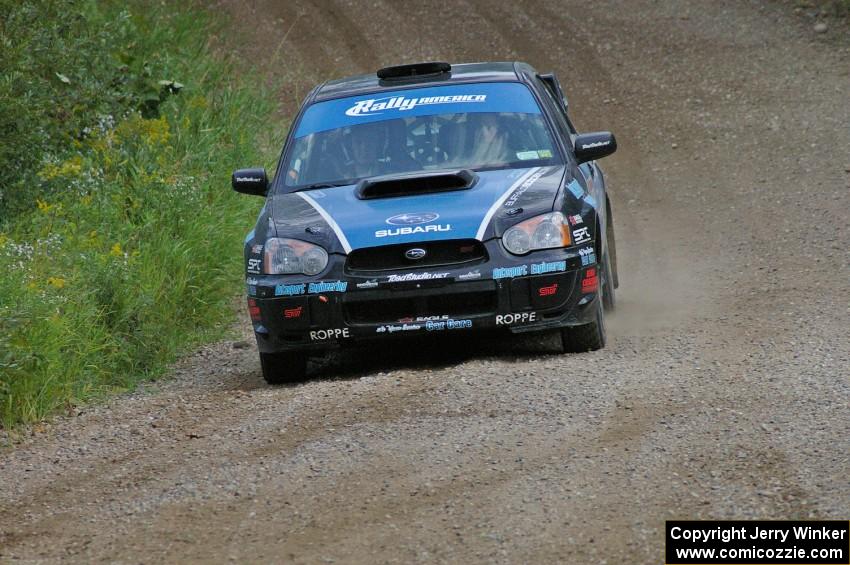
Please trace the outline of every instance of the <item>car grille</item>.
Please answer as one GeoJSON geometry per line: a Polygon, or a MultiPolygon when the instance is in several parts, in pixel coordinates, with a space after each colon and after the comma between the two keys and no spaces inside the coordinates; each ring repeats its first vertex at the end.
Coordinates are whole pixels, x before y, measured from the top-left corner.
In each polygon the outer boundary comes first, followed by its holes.
{"type": "Polygon", "coordinates": [[[372,292],[359,292],[343,295],[343,313],[347,323],[355,324],[360,323],[367,324],[406,321],[416,321],[416,317],[431,316],[448,316],[454,318],[461,318],[492,314],[495,312],[497,304],[496,286],[494,281],[465,282],[461,285],[430,289],[419,289],[372,292]]]}
{"type": "Polygon", "coordinates": [[[353,273],[429,268],[433,267],[471,264],[484,262],[488,259],[486,250],[482,243],[476,240],[469,239],[401,244],[359,249],[351,252],[348,256],[346,262],[346,272],[353,273]],[[411,249],[421,249],[425,251],[425,255],[420,259],[409,259],[404,254],[411,249]]]}

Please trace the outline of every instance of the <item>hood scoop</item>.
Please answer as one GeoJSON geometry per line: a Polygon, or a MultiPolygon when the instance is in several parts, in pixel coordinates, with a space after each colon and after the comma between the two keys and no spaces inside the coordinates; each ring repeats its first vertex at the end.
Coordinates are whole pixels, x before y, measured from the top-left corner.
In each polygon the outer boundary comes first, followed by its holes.
{"type": "Polygon", "coordinates": [[[355,191],[357,198],[362,200],[408,196],[472,189],[478,179],[478,175],[472,171],[466,169],[458,170],[424,172],[380,176],[361,180],[357,185],[355,191]]]}

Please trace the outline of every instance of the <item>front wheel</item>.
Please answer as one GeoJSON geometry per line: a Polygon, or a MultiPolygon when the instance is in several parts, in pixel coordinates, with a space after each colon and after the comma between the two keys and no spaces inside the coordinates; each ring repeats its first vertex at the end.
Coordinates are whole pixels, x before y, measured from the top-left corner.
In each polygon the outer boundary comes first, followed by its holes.
{"type": "Polygon", "coordinates": [[[614,310],[616,305],[615,292],[615,278],[612,274],[612,262],[610,254],[606,253],[601,264],[601,292],[605,311],[610,312],[614,310]]]}
{"type": "Polygon", "coordinates": [[[303,381],[306,375],[307,355],[303,352],[287,352],[285,353],[260,353],[260,358],[263,376],[267,383],[275,385],[303,381]]]}
{"type": "Polygon", "coordinates": [[[578,353],[598,350],[604,347],[606,342],[606,336],[604,318],[603,296],[598,296],[596,303],[596,313],[594,321],[578,326],[574,326],[561,328],[561,333],[562,345],[564,353],[578,353]]]}

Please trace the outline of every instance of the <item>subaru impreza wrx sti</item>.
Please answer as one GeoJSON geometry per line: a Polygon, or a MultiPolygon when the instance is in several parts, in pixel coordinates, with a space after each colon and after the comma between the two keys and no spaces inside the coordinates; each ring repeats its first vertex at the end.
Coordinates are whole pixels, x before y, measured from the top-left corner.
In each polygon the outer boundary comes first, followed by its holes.
{"type": "Polygon", "coordinates": [[[302,379],[309,353],[361,341],[494,330],[517,333],[559,329],[565,352],[600,349],[605,343],[604,310],[613,308],[617,276],[612,214],[604,178],[595,160],[616,151],[616,140],[610,132],[578,134],[569,116],[567,101],[554,74],[540,74],[525,63],[421,64],[384,68],[376,73],[327,82],[311,90],[293,122],[272,181],[261,168],[235,170],[231,183],[237,192],[266,196],[265,204],[244,245],[248,308],[260,353],[263,375],[270,384],[302,379]]]}

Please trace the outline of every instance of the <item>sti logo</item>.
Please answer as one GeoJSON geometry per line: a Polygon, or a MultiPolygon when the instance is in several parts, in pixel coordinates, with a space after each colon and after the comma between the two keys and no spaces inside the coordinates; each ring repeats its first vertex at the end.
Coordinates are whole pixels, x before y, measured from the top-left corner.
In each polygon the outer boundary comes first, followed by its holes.
{"type": "Polygon", "coordinates": [[[558,284],[556,283],[549,286],[540,287],[537,294],[541,297],[551,296],[557,293],[558,284]]]}
{"type": "Polygon", "coordinates": [[[284,310],[284,317],[288,319],[296,318],[300,318],[303,310],[303,305],[298,307],[284,310]]]}

